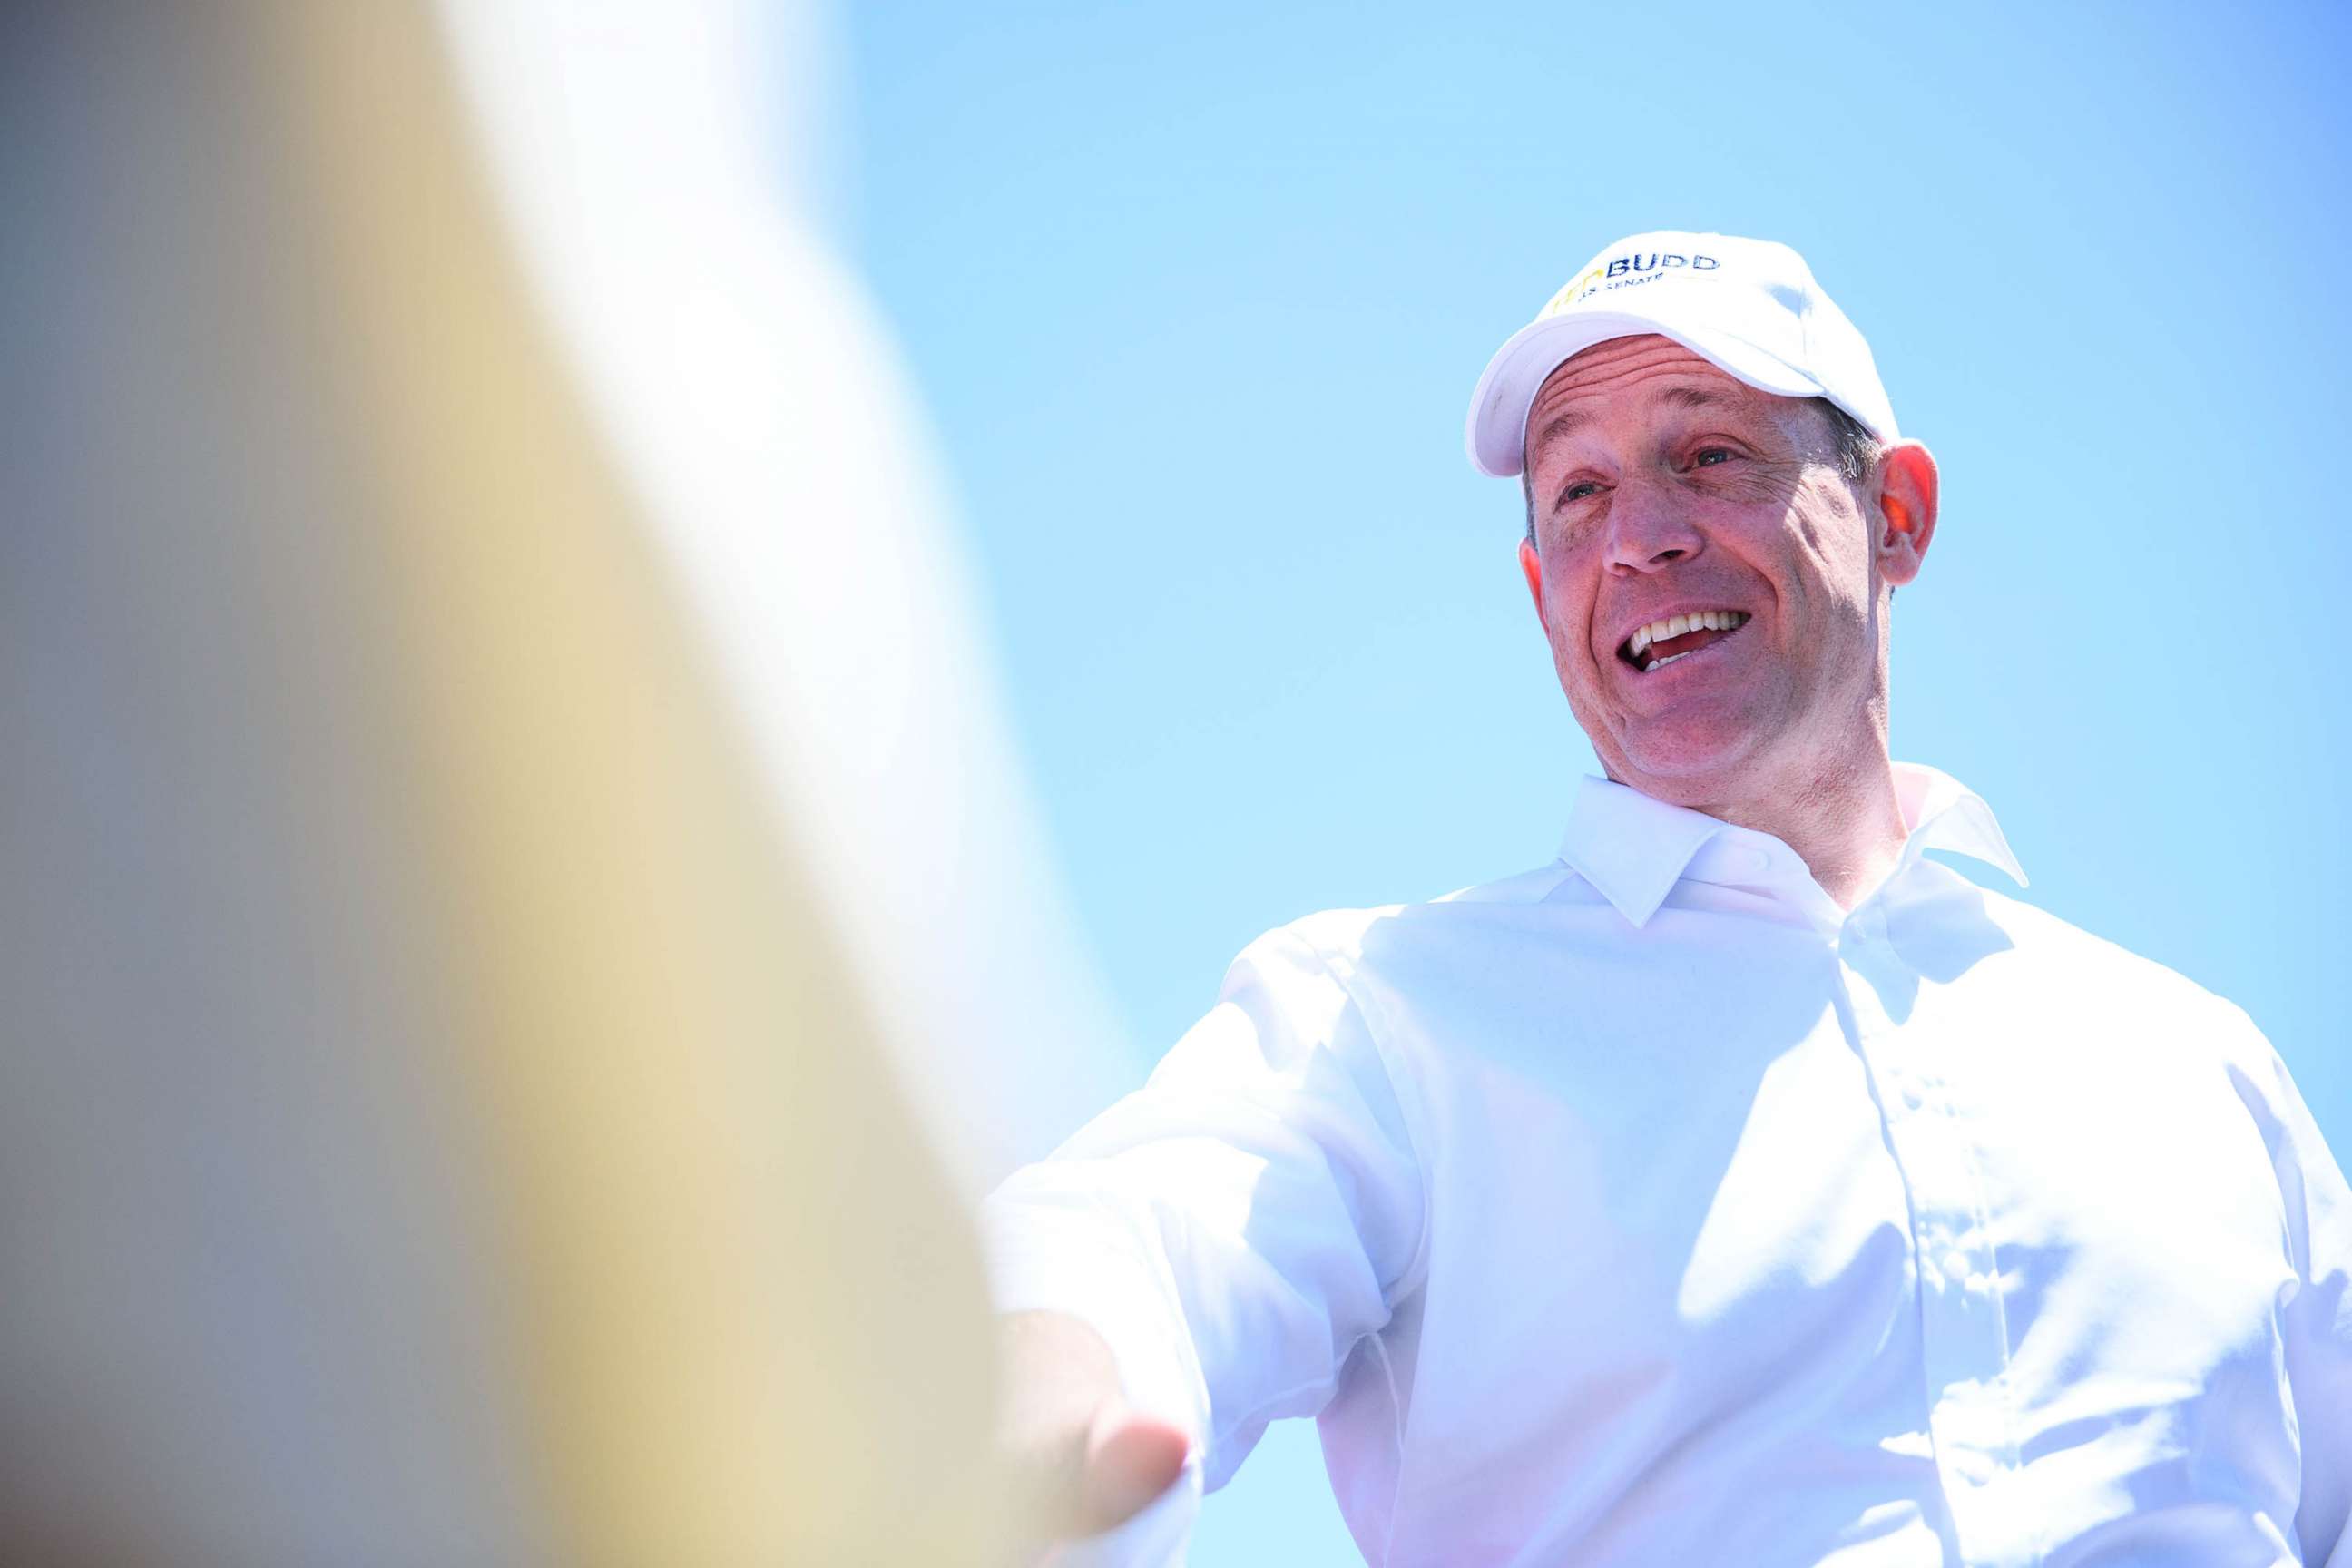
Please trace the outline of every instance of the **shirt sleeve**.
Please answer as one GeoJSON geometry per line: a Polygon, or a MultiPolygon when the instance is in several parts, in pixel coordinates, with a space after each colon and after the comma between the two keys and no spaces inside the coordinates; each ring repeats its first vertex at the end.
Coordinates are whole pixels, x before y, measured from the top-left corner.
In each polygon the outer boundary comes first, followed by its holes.
{"type": "Polygon", "coordinates": [[[1089,1322],[1109,1344],[1130,1401],[1186,1428],[1194,1439],[1186,1484],[1194,1499],[1227,1480],[1273,1418],[1316,1414],[1329,1401],[1350,1348],[1387,1322],[1393,1306],[1417,1287],[1426,1207],[1422,1169],[1391,1071],[1357,1002],[1317,951],[1292,931],[1264,936],[1234,963],[1215,1007],[1179,1041],[1145,1084],[1082,1130],[1045,1161],[1016,1171],[982,1204],[982,1221],[998,1310],[1061,1310],[1089,1322]]]}
{"type": "Polygon", "coordinates": [[[2352,1568],[2352,1191],[2284,1061],[2256,1032],[2254,1038],[2267,1062],[2268,1079],[2250,1101],[2261,1121],[2280,1187],[2296,1281],[2282,1310],[2287,1380],[2300,1434],[2302,1492],[2294,1526],[2304,1562],[2315,1568],[2352,1568]]]}

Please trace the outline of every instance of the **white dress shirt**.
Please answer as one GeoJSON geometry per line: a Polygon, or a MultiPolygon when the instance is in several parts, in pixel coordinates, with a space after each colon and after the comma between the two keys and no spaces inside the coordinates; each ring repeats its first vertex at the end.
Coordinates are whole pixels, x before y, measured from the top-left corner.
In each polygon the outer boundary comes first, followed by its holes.
{"type": "Polygon", "coordinates": [[[999,1309],[1072,1311],[1109,1342],[1130,1398],[1194,1433],[1194,1461],[1175,1495],[1095,1552],[1122,1563],[1177,1561],[1199,1492],[1223,1483],[1274,1417],[1316,1415],[1339,1508],[1370,1563],[1573,1565],[2352,1565],[2352,1195],[2280,1059],[2242,1011],[2169,971],[1970,882],[1922,850],[1965,852],[2022,878],[1985,803],[1941,773],[1896,771],[1909,836],[1897,868],[1846,913],[1782,842],[1596,779],[1584,782],[1558,863],[1427,904],[1319,914],[1265,935],[1236,959],[1218,1002],[1137,1091],[1000,1188],[984,1208],[999,1309]]]}

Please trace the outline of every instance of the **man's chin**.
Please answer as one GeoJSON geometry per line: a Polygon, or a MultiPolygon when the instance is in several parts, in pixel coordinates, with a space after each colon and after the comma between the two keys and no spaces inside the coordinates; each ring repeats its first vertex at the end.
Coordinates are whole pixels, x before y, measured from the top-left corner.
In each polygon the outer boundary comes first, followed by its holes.
{"type": "Polygon", "coordinates": [[[1751,763],[1757,748],[1752,736],[1745,731],[1727,733],[1717,731],[1647,738],[1645,744],[1622,750],[1617,758],[1608,760],[1611,777],[1655,797],[1677,804],[1695,804],[1720,797],[1723,786],[1735,781],[1751,763]]]}

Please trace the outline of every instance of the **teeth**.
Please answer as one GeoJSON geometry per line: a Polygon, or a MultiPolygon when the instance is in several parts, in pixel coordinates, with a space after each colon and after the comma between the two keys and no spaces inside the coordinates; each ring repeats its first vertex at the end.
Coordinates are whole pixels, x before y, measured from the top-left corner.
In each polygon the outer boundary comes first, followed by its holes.
{"type": "MultiPolygon", "coordinates": [[[[1653,644],[1701,629],[1729,631],[1744,625],[1748,616],[1746,613],[1726,610],[1696,612],[1667,617],[1637,629],[1629,638],[1628,647],[1630,653],[1637,661],[1653,644]]],[[[1644,673],[1672,660],[1659,660],[1644,665],[1644,673]]]]}
{"type": "Polygon", "coordinates": [[[1748,616],[1735,609],[1700,609],[1685,616],[1667,616],[1664,621],[1653,621],[1633,635],[1625,645],[1635,658],[1641,658],[1651,644],[1700,630],[1714,632],[1730,632],[1748,623],[1748,616]]]}

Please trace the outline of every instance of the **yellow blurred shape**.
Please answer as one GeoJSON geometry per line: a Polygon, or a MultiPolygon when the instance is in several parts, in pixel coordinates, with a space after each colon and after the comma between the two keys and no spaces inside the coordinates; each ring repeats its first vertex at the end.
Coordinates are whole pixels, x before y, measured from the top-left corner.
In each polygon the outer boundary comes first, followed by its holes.
{"type": "Polygon", "coordinates": [[[637,513],[542,337],[487,203],[436,36],[418,6],[286,2],[131,26],[88,17],[11,23],[16,87],[51,73],[2,123],[61,182],[90,181],[103,223],[44,229],[65,262],[11,305],[57,327],[77,441],[32,452],[49,542],[10,561],[9,612],[68,604],[19,624],[4,710],[37,748],[1,779],[12,875],[0,930],[18,1139],[5,1172],[34,1216],[0,1238],[0,1276],[40,1281],[0,1342],[0,1370],[54,1368],[58,1399],[0,1412],[1,1458],[45,1455],[0,1490],[8,1561],[419,1561],[523,1555],[568,1563],[996,1563],[1007,1535],[986,1450],[991,1353],[975,1242],[873,1047],[872,1029],[637,513]],[[219,1238],[196,1249],[176,1198],[225,1165],[251,1206],[205,1212],[219,1238]],[[155,773],[118,809],[68,752],[83,731],[106,735],[105,766],[155,773]],[[218,1004],[161,1016],[130,977],[157,964],[218,1004]],[[92,1106],[105,1156],[34,1129],[92,1106]],[[125,879],[108,861],[129,842],[160,845],[170,868],[125,879]],[[227,1071],[247,1086],[199,1119],[185,1110],[227,1071]],[[127,312],[167,324],[158,340],[108,336],[127,312]],[[285,1266],[201,1272],[226,1249],[285,1266]],[[315,1508],[330,1479],[365,1507],[315,1508]],[[218,822],[251,826],[225,853],[218,822]]]}

